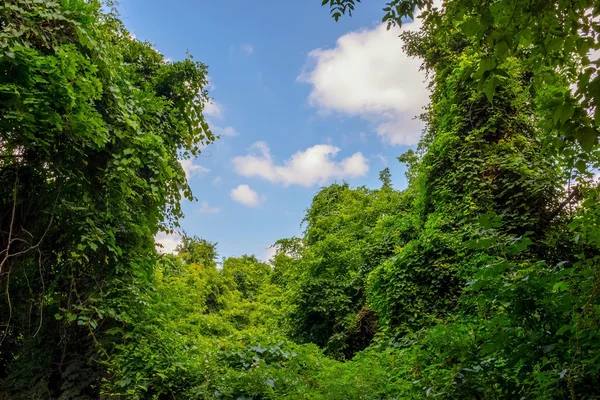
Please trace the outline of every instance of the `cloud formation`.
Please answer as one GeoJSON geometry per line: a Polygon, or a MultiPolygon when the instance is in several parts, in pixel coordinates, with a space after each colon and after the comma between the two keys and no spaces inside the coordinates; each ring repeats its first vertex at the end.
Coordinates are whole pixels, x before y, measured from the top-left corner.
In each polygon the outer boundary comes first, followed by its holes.
{"type": "Polygon", "coordinates": [[[223,113],[223,112],[221,104],[212,100],[210,100],[204,104],[203,115],[218,118],[222,117],[223,113]]]}
{"type": "Polygon", "coordinates": [[[180,159],[179,161],[185,173],[188,180],[197,175],[207,173],[211,170],[201,165],[194,164],[194,159],[180,159]]]}
{"type": "Polygon", "coordinates": [[[278,250],[276,246],[271,246],[265,249],[263,254],[260,258],[263,262],[270,263],[276,254],[278,250]]]}
{"type": "Polygon", "coordinates": [[[228,126],[222,127],[214,124],[210,121],[208,121],[208,123],[211,129],[212,133],[216,135],[221,136],[229,137],[238,136],[239,134],[236,129],[230,126],[228,126]]]}
{"type": "Polygon", "coordinates": [[[246,184],[243,184],[231,190],[230,195],[233,200],[239,203],[249,207],[256,207],[266,199],[264,196],[259,196],[257,192],[253,190],[246,184]]]}
{"type": "Polygon", "coordinates": [[[313,146],[303,151],[299,151],[280,165],[276,165],[272,159],[268,145],[264,142],[257,142],[250,147],[253,154],[233,158],[234,169],[240,175],[248,177],[260,177],[274,183],[280,183],[287,186],[296,184],[307,187],[317,184],[324,184],[333,179],[343,179],[364,176],[369,170],[368,161],[359,151],[351,156],[338,161],[332,160],[341,149],[329,144],[321,144],[313,146]]]}
{"type": "Polygon", "coordinates": [[[171,234],[167,234],[163,232],[159,232],[155,237],[155,246],[158,252],[164,254],[171,253],[175,253],[175,249],[181,242],[181,237],[178,233],[171,234]]]}
{"type": "Polygon", "coordinates": [[[206,118],[206,122],[207,122],[213,134],[219,136],[238,136],[239,134],[236,129],[231,126],[221,126],[213,122],[212,117],[218,120],[222,120],[224,116],[224,107],[220,103],[210,100],[209,102],[205,103],[203,113],[205,117],[211,117],[211,119],[206,118]]]}
{"type": "Polygon", "coordinates": [[[199,212],[202,214],[216,214],[220,212],[222,210],[221,209],[217,207],[213,207],[209,206],[208,202],[204,201],[200,204],[199,212]]]}
{"type": "Polygon", "coordinates": [[[393,28],[388,31],[384,23],[373,29],[364,29],[346,34],[338,39],[334,49],[314,49],[308,55],[309,64],[314,65],[299,76],[298,80],[312,85],[312,90],[309,96],[309,104],[319,109],[320,113],[324,115],[335,112],[350,116],[357,116],[373,123],[377,134],[386,142],[393,145],[413,145],[418,142],[423,126],[422,121],[413,118],[422,113],[422,109],[428,102],[428,93],[424,72],[420,70],[421,61],[410,57],[402,50],[402,41],[397,37],[402,30],[417,30],[421,23],[418,21],[405,24],[400,28],[393,28]]]}

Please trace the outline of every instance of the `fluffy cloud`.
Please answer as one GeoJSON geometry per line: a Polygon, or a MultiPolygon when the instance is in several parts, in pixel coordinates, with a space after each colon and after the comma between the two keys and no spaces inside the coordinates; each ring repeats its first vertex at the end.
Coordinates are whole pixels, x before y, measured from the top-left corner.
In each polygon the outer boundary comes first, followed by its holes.
{"type": "Polygon", "coordinates": [[[216,84],[215,86],[209,74],[206,79],[207,79],[207,83],[206,88],[207,89],[210,91],[212,91],[216,89],[216,84]]]}
{"type": "Polygon", "coordinates": [[[278,250],[277,247],[273,246],[270,246],[265,250],[263,256],[262,254],[261,260],[265,262],[270,263],[270,262],[276,254],[278,250]]]}
{"type": "Polygon", "coordinates": [[[210,127],[213,134],[221,136],[227,136],[231,137],[234,136],[238,136],[239,134],[236,130],[236,129],[230,126],[222,127],[214,124],[210,121],[208,121],[210,127]]]}
{"type": "Polygon", "coordinates": [[[212,100],[211,100],[204,104],[203,114],[206,116],[209,116],[218,118],[222,117],[223,112],[221,104],[218,103],[212,100]]]}
{"type": "Polygon", "coordinates": [[[333,160],[340,149],[332,145],[326,144],[315,145],[303,151],[299,151],[281,165],[275,165],[266,142],[257,142],[251,148],[254,154],[233,158],[234,169],[238,174],[248,177],[258,176],[275,183],[281,183],[286,186],[294,184],[308,187],[317,184],[324,184],[332,179],[340,179],[364,176],[369,170],[367,159],[359,152],[338,162],[333,160]]]}
{"type": "Polygon", "coordinates": [[[248,185],[244,184],[238,186],[230,192],[230,195],[233,200],[249,207],[256,207],[265,200],[265,196],[259,196],[256,191],[252,190],[248,185]]]}
{"type": "Polygon", "coordinates": [[[193,159],[181,159],[179,161],[185,173],[188,180],[193,177],[200,174],[207,173],[211,170],[201,165],[195,164],[193,159]]]}
{"type": "Polygon", "coordinates": [[[422,121],[413,119],[422,113],[422,108],[428,103],[428,92],[424,72],[419,70],[421,61],[410,57],[402,51],[402,41],[397,37],[402,30],[416,30],[420,25],[418,21],[404,24],[402,28],[393,28],[388,31],[385,24],[370,30],[365,29],[349,33],[339,38],[334,49],[317,49],[310,52],[308,56],[311,67],[299,76],[298,80],[312,85],[312,90],[309,96],[309,104],[318,108],[321,115],[336,112],[351,116],[358,116],[375,124],[375,131],[384,141],[393,145],[412,145],[418,142],[423,125],[422,121]]]}
{"type": "Polygon", "coordinates": [[[209,206],[208,202],[204,201],[202,201],[199,210],[200,213],[205,214],[216,214],[220,212],[222,210],[221,209],[217,207],[213,207],[209,206]]]}
{"type": "Polygon", "coordinates": [[[171,234],[167,234],[163,232],[159,232],[155,238],[155,242],[157,251],[164,254],[169,253],[175,253],[175,249],[181,242],[181,237],[178,233],[171,234]]]}
{"type": "MultiPolygon", "coordinates": [[[[224,108],[221,104],[211,100],[207,103],[205,103],[203,114],[207,117],[211,117],[222,121],[224,114],[224,108]]],[[[220,136],[238,136],[236,129],[230,126],[224,126],[224,127],[214,123],[212,119],[206,119],[206,120],[213,134],[220,136]]]]}

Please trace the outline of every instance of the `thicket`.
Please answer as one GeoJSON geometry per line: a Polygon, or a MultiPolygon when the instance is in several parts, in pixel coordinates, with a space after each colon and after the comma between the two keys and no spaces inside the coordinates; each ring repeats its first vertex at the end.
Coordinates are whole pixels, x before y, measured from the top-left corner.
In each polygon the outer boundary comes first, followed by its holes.
{"type": "MultiPolygon", "coordinates": [[[[421,12],[422,29],[401,34],[406,53],[420,58],[430,78],[431,102],[422,116],[426,126],[419,146],[397,158],[407,165],[407,189],[395,190],[388,170],[381,171],[379,189],[336,184],[320,189],[306,212],[302,237],[278,240],[275,255],[268,265],[251,256],[218,260],[216,244],[197,237],[184,237],[176,255],[157,255],[153,239],[158,230],[176,229],[182,195],[192,198],[178,159],[197,155],[200,145],[215,140],[201,113],[206,100],[206,66],[188,59],[169,63],[150,44],[131,38],[115,13],[91,0],[15,1],[0,4],[0,232],[2,243],[0,255],[0,399],[83,399],[92,398],[219,399],[418,399],[430,397],[453,399],[600,399],[600,190],[594,176],[600,166],[598,139],[600,120],[598,63],[589,53],[599,49],[600,5],[590,0],[500,0],[488,1],[450,0],[435,8],[431,1],[393,0],[386,6],[384,20],[393,26],[421,12]]],[[[358,0],[325,0],[335,20],[359,7],[358,0]]]]}

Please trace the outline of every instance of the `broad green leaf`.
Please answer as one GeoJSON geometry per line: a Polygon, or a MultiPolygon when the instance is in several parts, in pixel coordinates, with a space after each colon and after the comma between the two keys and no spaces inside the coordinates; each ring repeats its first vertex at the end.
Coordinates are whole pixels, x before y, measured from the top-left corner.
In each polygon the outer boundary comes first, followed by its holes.
{"type": "Polygon", "coordinates": [[[575,134],[575,137],[583,150],[586,152],[591,152],[594,148],[597,143],[598,131],[592,128],[588,127],[579,128],[575,134]]]}

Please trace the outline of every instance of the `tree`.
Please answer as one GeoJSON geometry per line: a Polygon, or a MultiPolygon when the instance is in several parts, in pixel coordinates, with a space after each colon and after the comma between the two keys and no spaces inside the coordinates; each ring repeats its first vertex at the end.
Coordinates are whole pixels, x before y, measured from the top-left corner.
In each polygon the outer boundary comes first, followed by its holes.
{"type": "MultiPolygon", "coordinates": [[[[429,1],[391,1],[383,20],[400,24],[403,17],[412,18],[416,7],[424,9],[422,31],[402,34],[408,54],[421,57],[433,77],[431,103],[426,117],[427,131],[420,142],[418,158],[410,154],[402,157],[412,163],[410,180],[416,184],[415,210],[418,214],[417,237],[369,275],[371,303],[387,333],[398,333],[396,345],[406,347],[403,372],[417,375],[419,386],[403,389],[398,397],[441,396],[448,398],[581,398],[598,396],[598,368],[590,366],[599,352],[598,345],[586,338],[595,337],[598,280],[593,278],[599,255],[597,236],[588,233],[598,228],[598,185],[590,181],[591,169],[598,164],[597,139],[598,135],[596,69],[587,52],[598,47],[598,24],[591,16],[600,13],[595,2],[570,3],[503,1],[485,2],[447,1],[441,9],[435,9],[429,1]],[[562,190],[573,179],[586,190],[578,207],[571,211],[562,205],[574,196],[562,190]],[[578,87],[575,93],[568,87],[573,83],[578,87]]],[[[354,1],[329,2],[341,14],[354,1]]]]}
{"type": "Polygon", "coordinates": [[[391,174],[389,168],[386,167],[384,170],[380,171],[379,175],[379,179],[382,183],[383,188],[384,187],[391,187],[391,174]]]}
{"type": "Polygon", "coordinates": [[[216,260],[218,256],[216,249],[217,243],[213,243],[196,236],[190,237],[185,234],[182,238],[181,243],[177,246],[176,250],[179,256],[185,263],[196,264],[205,268],[216,268],[216,260]]]}
{"type": "Polygon", "coordinates": [[[268,281],[268,279],[272,272],[271,267],[267,264],[260,261],[253,255],[251,256],[245,255],[241,257],[231,257],[224,260],[223,265],[222,273],[225,278],[230,280],[234,283],[234,288],[240,292],[244,298],[251,300],[255,299],[261,286],[268,281]]]}
{"type": "Polygon", "coordinates": [[[289,279],[288,289],[290,293],[291,307],[290,323],[292,328],[291,336],[301,343],[312,342],[326,349],[328,355],[339,358],[349,358],[369,345],[378,329],[376,318],[366,302],[366,283],[369,273],[392,253],[400,232],[397,223],[405,201],[404,196],[388,187],[377,190],[370,190],[364,187],[353,189],[346,184],[334,184],[321,190],[315,197],[305,217],[306,228],[297,260],[288,260],[298,275],[289,279]]]}
{"type": "Polygon", "coordinates": [[[0,236],[0,287],[2,294],[0,341],[1,387],[15,398],[96,398],[104,371],[102,362],[121,339],[105,333],[129,316],[155,267],[154,237],[158,230],[175,226],[181,214],[180,196],[192,197],[178,158],[198,155],[200,145],[214,140],[201,112],[206,101],[206,66],[189,58],[179,62],[168,62],[149,44],[132,39],[116,16],[96,1],[12,1],[0,4],[3,38],[0,44],[0,236]]]}

